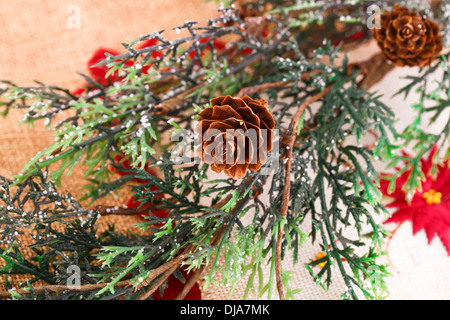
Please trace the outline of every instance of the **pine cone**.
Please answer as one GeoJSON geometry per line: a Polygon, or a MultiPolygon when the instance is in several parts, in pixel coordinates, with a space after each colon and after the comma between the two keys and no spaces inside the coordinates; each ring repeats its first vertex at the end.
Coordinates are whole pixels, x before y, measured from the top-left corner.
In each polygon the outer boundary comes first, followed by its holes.
{"type": "Polygon", "coordinates": [[[381,15],[381,28],[375,30],[375,37],[386,58],[398,66],[416,66],[423,67],[429,65],[440,52],[443,48],[442,39],[437,23],[396,4],[393,11],[385,13],[381,15]]]}
{"type": "Polygon", "coordinates": [[[212,170],[218,173],[224,171],[230,178],[239,179],[245,176],[247,169],[258,171],[267,160],[266,153],[272,150],[273,129],[276,123],[267,108],[265,100],[254,100],[245,95],[242,99],[229,96],[222,96],[211,100],[212,107],[207,108],[200,113],[200,122],[195,131],[201,135],[201,146],[196,150],[203,162],[210,164],[212,170]]]}

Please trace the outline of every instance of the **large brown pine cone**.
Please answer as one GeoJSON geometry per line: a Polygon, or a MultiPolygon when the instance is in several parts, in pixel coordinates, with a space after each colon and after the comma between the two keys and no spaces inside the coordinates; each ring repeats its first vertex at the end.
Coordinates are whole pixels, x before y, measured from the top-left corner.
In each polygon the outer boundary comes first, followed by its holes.
{"type": "Polygon", "coordinates": [[[197,151],[203,162],[210,164],[212,170],[218,173],[224,171],[230,178],[239,179],[245,176],[247,169],[258,171],[267,160],[266,153],[272,150],[273,129],[276,125],[273,117],[267,108],[267,102],[263,100],[254,100],[247,96],[240,98],[234,98],[230,96],[222,96],[211,100],[211,107],[204,109],[200,114],[200,122],[195,131],[201,135],[201,144],[197,151]]]}
{"type": "Polygon", "coordinates": [[[441,51],[443,47],[439,26],[434,22],[417,13],[410,11],[408,8],[402,7],[396,4],[393,11],[385,13],[381,15],[381,29],[375,29],[375,37],[386,58],[398,66],[416,66],[423,67],[431,64],[434,59],[441,51]]]}

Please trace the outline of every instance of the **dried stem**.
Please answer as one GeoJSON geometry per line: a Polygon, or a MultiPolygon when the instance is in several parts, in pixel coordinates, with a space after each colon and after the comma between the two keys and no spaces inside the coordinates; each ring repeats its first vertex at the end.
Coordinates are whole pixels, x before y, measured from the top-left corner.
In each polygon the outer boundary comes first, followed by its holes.
{"type": "MultiPolygon", "coordinates": [[[[178,267],[179,265],[184,259],[183,255],[180,255],[175,258],[165,263],[152,271],[146,279],[141,283],[137,286],[135,290],[138,290],[150,284],[155,278],[169,270],[175,265],[178,267]]],[[[190,252],[190,248],[185,251],[190,252]]]]}
{"type": "MultiPolygon", "coordinates": [[[[281,146],[285,148],[285,153],[280,160],[285,160],[285,179],[283,193],[280,216],[285,217],[287,216],[290,194],[290,178],[292,151],[294,145],[298,123],[301,116],[307,107],[311,104],[319,100],[330,92],[331,86],[329,86],[322,91],[311,97],[301,104],[294,115],[291,121],[291,132],[282,137],[281,146]]],[[[351,72],[351,68],[356,67],[360,68],[364,77],[358,84],[359,87],[365,87],[368,89],[383,79],[384,76],[395,67],[387,63],[382,53],[380,53],[373,56],[367,60],[359,63],[350,64],[348,68],[348,72],[351,72]]],[[[278,234],[276,245],[276,265],[275,265],[277,289],[281,300],[285,300],[284,289],[281,278],[281,250],[283,231],[280,227],[278,234]]]]}
{"type": "MultiPolygon", "coordinates": [[[[282,144],[285,148],[285,153],[282,159],[286,159],[283,195],[282,199],[280,216],[283,218],[287,216],[290,194],[290,175],[291,167],[292,151],[295,140],[298,123],[301,116],[307,107],[311,104],[317,101],[326,95],[330,91],[331,87],[330,85],[322,91],[309,98],[299,106],[291,121],[291,132],[282,137],[282,144]]],[[[281,277],[281,248],[283,232],[282,228],[279,228],[276,246],[276,263],[275,267],[276,275],[276,283],[280,299],[285,301],[284,288],[281,277]]]]}
{"type": "MultiPolygon", "coordinates": [[[[110,283],[99,283],[97,284],[89,284],[78,286],[56,285],[50,285],[37,287],[33,288],[35,293],[41,293],[46,291],[55,293],[65,291],[74,291],[78,292],[89,291],[105,288],[110,283]]],[[[113,286],[120,287],[130,285],[129,280],[126,280],[118,282],[113,286]]],[[[12,294],[8,291],[0,292],[0,298],[9,298],[12,294]]],[[[22,289],[13,291],[22,295],[30,294],[31,292],[27,290],[22,289]]]]}
{"type": "Polygon", "coordinates": [[[364,77],[358,84],[358,87],[362,88],[363,87],[369,88],[381,81],[386,74],[394,69],[395,65],[388,63],[385,58],[383,53],[377,53],[369,59],[363,62],[350,64],[348,67],[350,72],[353,67],[358,67],[361,71],[364,77]]]}
{"type": "Polygon", "coordinates": [[[242,88],[236,96],[239,97],[243,97],[247,95],[250,96],[256,93],[270,89],[279,88],[287,85],[289,83],[280,81],[278,82],[264,83],[260,85],[253,86],[242,88]]]}
{"type": "MultiPolygon", "coordinates": [[[[246,87],[241,89],[236,96],[238,97],[242,97],[246,95],[251,96],[257,93],[270,89],[274,89],[281,88],[293,82],[294,81],[280,81],[276,82],[270,82],[252,86],[246,87]]],[[[317,69],[306,72],[305,73],[301,75],[301,80],[306,80],[311,78],[311,76],[319,74],[323,72],[323,70],[317,69]]]]}
{"type": "Polygon", "coordinates": [[[390,243],[392,239],[400,227],[403,225],[405,221],[403,221],[393,230],[388,238],[385,251],[387,252],[386,256],[390,266],[394,269],[399,273],[401,273],[400,272],[395,266],[392,262],[392,261],[390,257],[390,253],[389,249],[390,243]]]}
{"type": "Polygon", "coordinates": [[[127,208],[111,206],[99,206],[95,207],[95,210],[99,212],[101,216],[116,215],[135,215],[144,213],[149,211],[152,210],[153,205],[149,205],[151,206],[143,206],[139,208],[127,208]]]}
{"type": "MultiPolygon", "coordinates": [[[[164,271],[159,273],[159,274],[163,273],[160,279],[152,285],[147,290],[143,295],[138,298],[138,300],[147,300],[156,290],[157,289],[169,278],[171,274],[175,272],[178,268],[183,260],[183,256],[178,256],[177,258],[172,260],[168,262],[163,265],[165,270],[165,273],[164,271]],[[179,257],[182,259],[177,259],[179,257]]],[[[157,276],[154,276],[152,280],[157,276]]]]}
{"type": "Polygon", "coordinates": [[[174,299],[176,300],[183,300],[188,293],[189,293],[192,288],[197,282],[201,276],[205,268],[204,264],[203,266],[197,269],[192,276],[187,282],[183,288],[182,292],[174,299]]]}
{"type": "Polygon", "coordinates": [[[145,300],[151,296],[166,280],[179,266],[181,263],[183,259],[179,261],[175,262],[175,258],[164,265],[170,264],[169,265],[169,266],[158,281],[151,286],[150,287],[143,295],[138,298],[138,300],[145,300]]]}
{"type": "MultiPolygon", "coordinates": [[[[137,290],[148,285],[157,277],[162,274],[164,274],[159,281],[151,286],[139,299],[144,300],[153,294],[156,290],[181,264],[185,258],[184,254],[189,253],[193,250],[194,246],[190,244],[184,251],[184,253],[169,261],[159,267],[150,273],[149,277],[138,286],[136,287],[136,291],[137,290]]],[[[179,297],[183,299],[185,295],[189,292],[192,287],[196,282],[201,275],[204,269],[204,265],[198,269],[190,280],[188,281],[179,297]],[[192,278],[195,278],[195,280],[191,281],[192,278]]],[[[222,225],[215,233],[211,243],[214,247],[222,236],[225,229],[222,225]]],[[[219,208],[228,202],[231,197],[230,195],[217,203],[213,208],[219,208]]]]}

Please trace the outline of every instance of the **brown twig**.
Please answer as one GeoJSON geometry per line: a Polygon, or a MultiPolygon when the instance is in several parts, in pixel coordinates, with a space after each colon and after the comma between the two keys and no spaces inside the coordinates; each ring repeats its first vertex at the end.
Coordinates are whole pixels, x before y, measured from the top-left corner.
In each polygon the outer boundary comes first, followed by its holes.
{"type": "MultiPolygon", "coordinates": [[[[114,206],[110,206],[98,205],[93,209],[99,212],[101,216],[116,215],[124,215],[126,216],[131,215],[135,215],[140,214],[154,210],[162,209],[160,205],[161,201],[157,200],[155,203],[149,202],[142,206],[138,208],[130,208],[114,206]]],[[[177,203],[179,199],[170,198],[165,200],[172,203],[177,203]]],[[[192,189],[186,189],[182,195],[187,196],[192,192],[192,189]]],[[[205,213],[200,213],[203,214],[205,213]]]]}
{"type": "Polygon", "coordinates": [[[284,82],[280,81],[278,82],[265,83],[258,85],[254,86],[246,87],[240,90],[236,96],[238,97],[242,97],[247,96],[245,95],[251,96],[256,93],[270,89],[283,87],[284,86],[288,84],[290,82],[284,82]]]}
{"type": "Polygon", "coordinates": [[[351,73],[352,68],[356,67],[360,69],[363,76],[364,76],[362,80],[358,83],[358,87],[360,88],[364,87],[369,88],[373,86],[383,79],[386,74],[395,68],[395,65],[388,63],[385,58],[383,53],[377,53],[369,59],[365,61],[348,65],[348,73],[351,73]]]}
{"type": "MultiPolygon", "coordinates": [[[[284,185],[280,217],[286,217],[288,209],[290,196],[290,178],[292,151],[295,142],[296,132],[299,120],[305,109],[311,104],[317,101],[330,92],[331,86],[329,86],[322,91],[311,97],[301,104],[294,115],[291,121],[291,133],[283,136],[281,142],[281,147],[285,147],[285,153],[280,160],[286,160],[285,169],[284,185]]],[[[348,72],[350,73],[352,68],[357,67],[361,69],[363,78],[358,84],[358,87],[365,87],[368,89],[381,80],[385,74],[392,70],[394,66],[387,63],[382,53],[380,53],[373,56],[366,61],[349,65],[348,72]]],[[[280,227],[278,234],[276,245],[276,263],[275,265],[277,289],[281,300],[285,299],[283,284],[281,278],[281,250],[283,231],[280,227]]]]}
{"type": "Polygon", "coordinates": [[[442,3],[442,0],[428,0],[428,1],[430,4],[430,6],[432,10],[436,10],[442,3]]]}
{"type": "Polygon", "coordinates": [[[386,245],[386,249],[384,250],[388,253],[386,254],[389,264],[395,269],[399,274],[400,272],[395,266],[392,262],[390,258],[389,249],[390,243],[395,234],[398,230],[404,223],[406,221],[403,221],[393,230],[388,238],[386,245]]]}
{"type": "MultiPolygon", "coordinates": [[[[195,271],[195,272],[188,282],[187,282],[182,291],[176,298],[175,300],[182,300],[192,288],[201,276],[206,266],[205,264],[195,271]]],[[[227,225],[222,225],[215,233],[213,236],[213,239],[211,243],[212,246],[217,246],[219,243],[226,230],[227,225]]]]}
{"type": "Polygon", "coordinates": [[[193,87],[167,100],[160,104],[155,107],[158,111],[154,114],[165,115],[169,113],[169,112],[174,110],[181,105],[181,103],[185,100],[187,96],[204,86],[204,83],[200,83],[200,84],[193,87]]]}
{"type": "MultiPolygon", "coordinates": [[[[88,284],[79,286],[57,285],[50,285],[37,287],[33,288],[35,293],[41,293],[47,291],[55,293],[65,291],[75,291],[79,292],[88,291],[99,289],[101,289],[109,285],[109,283],[100,283],[98,284],[88,284]]],[[[126,280],[118,282],[113,286],[120,287],[129,285],[129,280],[126,280]]],[[[8,291],[0,292],[0,298],[9,298],[12,294],[8,291]]],[[[29,294],[32,292],[22,289],[13,291],[22,295],[29,294]]]]}
{"type": "MultiPolygon", "coordinates": [[[[293,82],[293,80],[289,81],[283,81],[264,83],[263,84],[246,87],[241,89],[236,96],[238,97],[242,97],[246,95],[251,96],[262,91],[269,90],[267,89],[272,89],[281,88],[293,82]]],[[[317,69],[306,72],[301,75],[301,80],[306,80],[310,78],[314,75],[320,74],[324,71],[323,70],[317,69]]]]}
{"type": "Polygon", "coordinates": [[[195,271],[191,278],[188,280],[180,294],[174,299],[177,300],[183,300],[188,293],[189,293],[192,288],[197,282],[201,276],[205,268],[205,266],[203,265],[195,271]]]}
{"type": "Polygon", "coordinates": [[[150,287],[143,295],[138,298],[138,300],[145,300],[151,296],[167,279],[174,271],[178,268],[181,261],[177,263],[173,263],[173,260],[169,262],[173,264],[163,273],[163,274],[160,279],[151,286],[150,287]]]}
{"type": "MultiPolygon", "coordinates": [[[[295,140],[298,123],[301,116],[307,107],[311,104],[319,100],[327,94],[331,90],[331,86],[328,86],[322,91],[309,98],[300,105],[293,117],[291,121],[291,132],[283,136],[281,144],[285,149],[285,153],[282,159],[286,161],[285,167],[284,186],[282,199],[280,216],[284,218],[287,216],[290,196],[290,175],[291,167],[292,151],[295,140]]],[[[284,289],[281,277],[281,249],[283,232],[282,228],[279,227],[276,245],[276,261],[275,265],[277,289],[281,300],[285,300],[284,289]]]]}
{"type": "Polygon", "coordinates": [[[116,215],[135,215],[151,211],[154,206],[152,205],[147,206],[143,206],[139,208],[126,208],[114,206],[105,206],[99,205],[101,206],[97,206],[93,209],[99,212],[101,216],[116,215]]]}
{"type": "MultiPolygon", "coordinates": [[[[175,258],[165,263],[152,271],[149,275],[145,280],[135,287],[135,291],[136,291],[150,284],[155,278],[169,270],[175,265],[178,267],[180,263],[184,260],[184,255],[180,255],[175,258]]],[[[185,251],[190,251],[190,247],[185,251]]]]}
{"type": "MultiPolygon", "coordinates": [[[[184,251],[184,253],[169,261],[152,271],[148,277],[140,284],[136,287],[136,291],[148,285],[157,277],[162,274],[164,275],[159,280],[149,288],[147,290],[139,299],[144,300],[151,296],[156,290],[181,264],[185,258],[185,254],[190,253],[194,249],[194,245],[189,245],[184,251]]],[[[187,292],[184,288],[182,293],[185,292],[181,299],[187,294],[198,279],[201,275],[205,267],[203,266],[197,270],[193,276],[196,278],[194,282],[188,281],[185,287],[188,287],[187,292]]],[[[212,238],[211,244],[214,246],[224,233],[225,227],[221,226],[214,234],[212,238]]],[[[213,206],[215,208],[219,208],[226,204],[230,199],[232,195],[229,195],[223,199],[213,206]]]]}
{"type": "MultiPolygon", "coordinates": [[[[140,284],[136,289],[136,290],[145,286],[149,284],[158,276],[162,274],[161,278],[157,282],[150,286],[144,294],[137,299],[140,300],[145,300],[153,294],[159,286],[161,286],[168,277],[176,271],[183,261],[185,259],[184,254],[182,254],[154,270],[145,281],[140,284]]],[[[203,271],[205,266],[200,267],[202,268],[197,269],[192,277],[186,284],[182,291],[177,298],[179,300],[183,299],[200,277],[203,271]]],[[[227,226],[223,225],[214,233],[211,243],[213,246],[216,245],[223,235],[223,234],[227,226]]],[[[191,244],[185,251],[185,253],[188,253],[194,248],[191,244]]]]}

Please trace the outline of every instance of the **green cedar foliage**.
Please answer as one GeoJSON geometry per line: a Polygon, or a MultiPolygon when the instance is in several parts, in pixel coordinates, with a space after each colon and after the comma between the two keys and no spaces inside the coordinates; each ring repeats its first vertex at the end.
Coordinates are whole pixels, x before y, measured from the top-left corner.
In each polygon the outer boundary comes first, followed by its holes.
{"type": "MultiPolygon", "coordinates": [[[[24,123],[31,125],[43,119],[55,135],[55,142],[34,157],[12,181],[2,177],[0,193],[1,254],[6,266],[0,270],[6,280],[6,289],[12,288],[7,275],[24,274],[31,276],[30,280],[13,286],[24,289],[26,293],[9,290],[10,298],[20,299],[136,299],[161,278],[152,278],[150,272],[184,252],[184,265],[191,269],[199,269],[206,265],[205,285],[231,285],[231,293],[240,281],[246,281],[245,299],[251,292],[271,298],[275,296],[276,239],[279,229],[283,230],[282,258],[291,253],[295,262],[304,264],[316,282],[326,289],[335,277],[342,277],[347,287],[341,298],[381,298],[387,295],[384,279],[390,274],[380,258],[384,254],[382,244],[387,232],[376,222],[375,215],[386,214],[377,188],[379,173],[373,165],[378,159],[393,166],[405,158],[397,152],[403,142],[415,144],[416,156],[405,169],[414,168],[407,186],[410,193],[420,186],[421,173],[417,160],[437,142],[444,149],[448,141],[449,125],[439,134],[430,134],[419,128],[423,114],[432,114],[432,120],[448,111],[449,85],[448,56],[423,72],[420,77],[410,77],[411,83],[398,92],[406,95],[417,87],[423,98],[415,108],[418,118],[402,134],[394,130],[395,118],[390,108],[380,101],[380,96],[358,86],[359,71],[348,72],[348,61],[339,64],[335,61],[344,54],[336,43],[365,28],[367,1],[339,4],[333,1],[273,1],[271,10],[265,17],[271,29],[267,37],[259,30],[250,34],[233,8],[221,8],[222,17],[208,21],[207,26],[199,26],[195,21],[187,21],[176,29],[187,30],[189,35],[173,40],[165,40],[163,31],[142,36],[124,45],[126,53],[103,60],[111,71],[123,75],[123,80],[105,87],[86,76],[88,93],[79,97],[64,89],[39,83],[34,87],[24,87],[5,81],[0,89],[2,113],[6,115],[11,108],[24,108],[24,123]],[[161,136],[185,130],[191,131],[199,110],[208,106],[211,98],[220,95],[236,95],[241,89],[273,84],[251,98],[266,98],[281,135],[287,132],[286,126],[298,106],[308,98],[329,87],[329,93],[307,108],[301,119],[293,152],[289,209],[286,217],[280,217],[284,183],[284,164],[271,176],[264,175],[264,170],[279,160],[271,158],[259,172],[249,172],[243,180],[209,179],[206,164],[196,163],[181,166],[173,161],[174,150],[191,142],[174,143],[161,136]],[[155,231],[147,235],[115,232],[114,226],[98,234],[96,224],[100,212],[86,209],[82,204],[105,198],[120,188],[128,187],[135,177],[146,183],[131,186],[134,196],[146,203],[163,193],[157,208],[169,211],[167,218],[152,216],[138,225],[142,229],[155,231]],[[62,179],[78,165],[87,165],[85,202],[78,202],[70,194],[62,195],[57,189],[62,179]],[[82,290],[37,290],[35,283],[40,280],[51,286],[66,283],[70,276],[66,267],[76,264],[80,269],[82,290]],[[315,261],[305,261],[301,248],[308,240],[319,244],[327,256],[315,261]],[[375,149],[368,148],[361,143],[369,130],[379,134],[375,149]],[[430,90],[427,79],[438,70],[444,70],[443,79],[430,90]],[[113,161],[114,157],[123,153],[130,162],[132,170],[113,161]],[[218,50],[214,43],[226,36],[234,37],[224,49],[218,50]],[[32,244],[25,248],[20,241],[21,234],[32,232],[32,244]],[[159,44],[135,50],[137,44],[154,37],[159,44]],[[345,19],[345,28],[339,32],[332,27],[345,14],[353,19],[345,19]],[[161,175],[156,177],[143,170],[148,163],[160,169],[161,175]],[[111,171],[111,167],[130,174],[119,178],[111,171]],[[53,123],[54,115],[68,114],[60,123],[53,123]],[[261,191],[269,202],[253,196],[261,191]],[[152,57],[153,50],[162,53],[156,58],[152,57]],[[435,102],[432,107],[424,103],[429,100],[435,102]],[[32,249],[31,257],[23,252],[32,249]],[[161,105],[169,110],[161,113],[161,105]],[[315,267],[324,261],[324,268],[315,267]],[[262,269],[269,267],[268,276],[262,269]],[[234,26],[223,22],[235,21],[234,26]]],[[[282,278],[288,298],[294,298],[299,289],[290,287],[291,272],[282,268],[282,278]]],[[[379,2],[383,9],[388,8],[392,1],[379,2]]]]}

